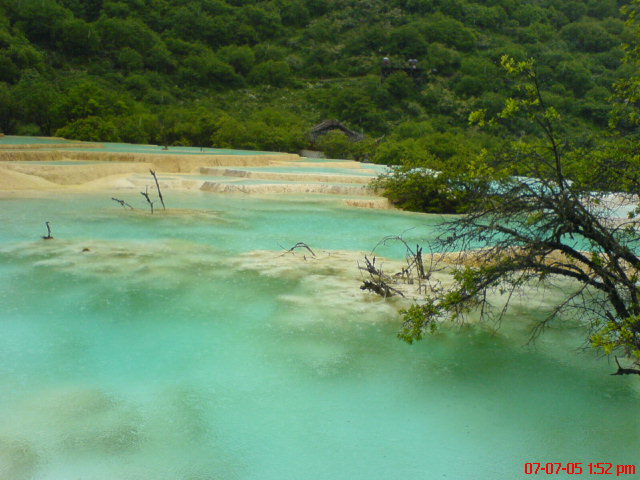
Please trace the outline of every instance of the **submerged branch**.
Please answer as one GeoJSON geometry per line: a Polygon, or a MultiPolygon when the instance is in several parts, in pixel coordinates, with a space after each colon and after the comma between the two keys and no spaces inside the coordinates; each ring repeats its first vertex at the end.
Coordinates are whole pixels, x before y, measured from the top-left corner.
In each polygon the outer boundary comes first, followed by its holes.
{"type": "Polygon", "coordinates": [[[363,290],[367,290],[377,294],[385,298],[393,296],[395,293],[403,297],[405,296],[401,291],[390,286],[382,280],[377,281],[373,281],[365,280],[359,289],[363,290]]]}
{"type": "Polygon", "coordinates": [[[366,255],[364,258],[365,263],[365,267],[361,267],[358,263],[358,268],[369,273],[369,280],[363,280],[363,283],[360,288],[362,290],[367,290],[377,294],[385,298],[390,297],[396,294],[404,297],[404,294],[399,290],[387,284],[391,280],[383,272],[381,268],[380,269],[376,267],[376,257],[373,257],[372,262],[366,255]]]}
{"type": "Polygon", "coordinates": [[[307,250],[311,253],[311,255],[315,257],[316,256],[312,249],[305,243],[303,242],[299,242],[284,252],[281,256],[282,256],[288,253],[294,253],[294,250],[298,248],[303,248],[307,250]]]}
{"type": "Polygon", "coordinates": [[[47,230],[47,235],[42,237],[42,239],[46,240],[50,240],[54,238],[51,234],[50,222],[48,221],[45,222],[47,230]]]}
{"type": "Polygon", "coordinates": [[[613,375],[624,375],[633,374],[640,375],[640,369],[624,368],[621,366],[617,358],[616,356],[615,359],[618,369],[615,373],[610,374],[613,375]]]}
{"type": "Polygon", "coordinates": [[[116,202],[120,204],[121,206],[130,208],[132,210],[134,209],[131,205],[123,200],[118,199],[114,197],[111,198],[111,199],[116,202]]]}

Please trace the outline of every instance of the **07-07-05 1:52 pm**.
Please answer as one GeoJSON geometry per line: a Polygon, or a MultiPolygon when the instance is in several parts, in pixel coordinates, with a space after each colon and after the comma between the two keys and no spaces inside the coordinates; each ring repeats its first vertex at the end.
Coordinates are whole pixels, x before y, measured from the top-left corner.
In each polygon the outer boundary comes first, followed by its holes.
{"type": "Polygon", "coordinates": [[[637,470],[635,465],[631,464],[617,464],[605,462],[591,463],[573,462],[575,463],[547,462],[529,462],[524,464],[524,473],[528,475],[544,475],[571,474],[579,475],[583,474],[598,475],[610,475],[614,476],[635,475],[637,470]]]}

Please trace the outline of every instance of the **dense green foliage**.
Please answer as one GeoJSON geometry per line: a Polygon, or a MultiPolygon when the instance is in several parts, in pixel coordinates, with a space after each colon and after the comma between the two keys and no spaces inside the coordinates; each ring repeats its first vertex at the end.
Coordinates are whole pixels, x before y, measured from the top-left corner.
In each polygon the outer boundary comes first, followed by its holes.
{"type": "Polygon", "coordinates": [[[536,58],[552,104],[567,114],[569,129],[603,129],[608,123],[611,84],[628,76],[621,46],[634,33],[620,18],[621,0],[272,0],[241,2],[237,0],[0,0],[0,129],[6,133],[60,135],[79,139],[202,145],[294,151],[311,146],[305,132],[314,124],[333,117],[370,138],[363,144],[350,143],[336,134],[319,145],[335,155],[399,164],[425,153],[436,162],[463,163],[471,151],[496,146],[502,134],[532,134],[525,122],[513,122],[497,135],[468,130],[468,112],[482,108],[495,115],[512,92],[512,85],[498,74],[501,54],[536,58]],[[402,71],[380,80],[380,63],[387,54],[394,65],[406,66],[407,58],[416,58],[427,73],[424,82],[417,85],[402,71]]]}

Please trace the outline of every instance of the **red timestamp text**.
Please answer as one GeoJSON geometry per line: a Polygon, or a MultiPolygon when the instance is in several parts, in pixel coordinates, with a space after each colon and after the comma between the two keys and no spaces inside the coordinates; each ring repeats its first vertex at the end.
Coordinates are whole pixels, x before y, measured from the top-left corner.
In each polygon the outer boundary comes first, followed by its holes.
{"type": "Polygon", "coordinates": [[[610,475],[619,476],[636,474],[636,466],[631,464],[628,465],[603,462],[593,463],[572,463],[550,462],[543,463],[541,462],[530,462],[524,464],[524,473],[528,475],[546,474],[551,475],[563,473],[573,475],[587,474],[594,475],[610,475]]]}

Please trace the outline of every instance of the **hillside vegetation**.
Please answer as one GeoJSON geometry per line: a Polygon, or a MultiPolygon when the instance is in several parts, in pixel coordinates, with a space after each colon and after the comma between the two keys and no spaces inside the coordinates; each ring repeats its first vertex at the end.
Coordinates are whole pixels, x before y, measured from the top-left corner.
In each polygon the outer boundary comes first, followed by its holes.
{"type": "MultiPolygon", "coordinates": [[[[296,152],[313,146],[335,157],[365,158],[381,163],[460,163],[483,147],[495,147],[501,135],[482,133],[468,126],[469,112],[485,108],[490,115],[500,112],[513,87],[501,74],[500,58],[504,53],[517,58],[535,57],[547,100],[565,115],[568,130],[598,132],[607,127],[612,83],[631,74],[620,45],[631,40],[631,33],[618,12],[624,2],[613,0],[161,0],[0,0],[0,130],[7,134],[54,135],[87,140],[228,147],[296,152]],[[310,145],[308,130],[313,125],[331,117],[366,135],[364,142],[352,143],[340,132],[321,137],[317,145],[310,145]],[[402,66],[412,57],[425,72],[424,81],[417,83],[401,70],[381,80],[380,69],[383,56],[389,56],[393,65],[402,66]]],[[[528,123],[512,122],[503,133],[530,135],[528,123]]]]}

